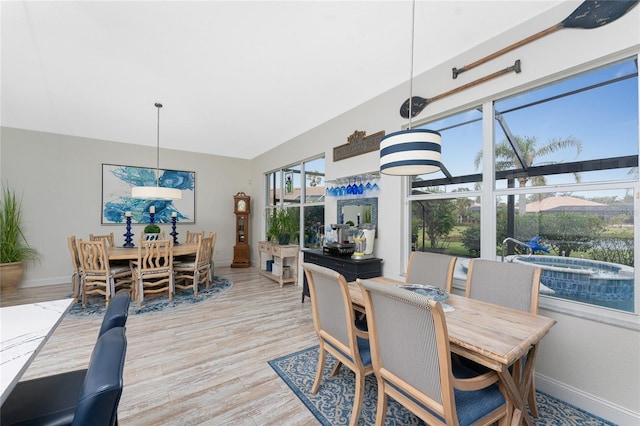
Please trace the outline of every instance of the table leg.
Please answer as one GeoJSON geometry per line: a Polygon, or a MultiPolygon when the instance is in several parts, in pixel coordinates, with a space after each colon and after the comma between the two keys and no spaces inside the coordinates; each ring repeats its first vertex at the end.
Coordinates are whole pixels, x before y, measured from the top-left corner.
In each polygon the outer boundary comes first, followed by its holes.
{"type": "Polygon", "coordinates": [[[508,397],[513,405],[513,415],[511,423],[513,425],[519,425],[523,422],[529,426],[533,426],[531,419],[526,411],[525,402],[518,386],[515,382],[513,377],[507,366],[504,366],[501,370],[497,372],[505,388],[508,397]]]}
{"type": "MultiPolygon", "coordinates": [[[[525,404],[529,401],[529,392],[531,388],[531,383],[533,379],[535,362],[536,357],[537,353],[537,345],[535,345],[530,348],[529,352],[526,357],[522,362],[522,374],[519,385],[522,397],[525,404]]],[[[533,409],[532,407],[529,408],[533,409]]]]}

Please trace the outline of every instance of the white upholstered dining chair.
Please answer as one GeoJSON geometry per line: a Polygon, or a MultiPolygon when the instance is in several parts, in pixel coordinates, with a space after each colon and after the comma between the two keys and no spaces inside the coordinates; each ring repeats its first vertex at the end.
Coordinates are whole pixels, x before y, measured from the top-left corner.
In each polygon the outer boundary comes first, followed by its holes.
{"type": "Polygon", "coordinates": [[[330,375],[336,375],[342,363],[355,373],[355,395],[349,425],[353,426],[357,424],[360,414],[364,394],[365,376],[374,373],[369,348],[368,333],[355,328],[355,316],[347,283],[343,275],[328,268],[308,263],[302,263],[309,286],[314,327],[319,340],[319,355],[316,376],[311,391],[312,395],[317,392],[321,384],[327,352],[338,360],[330,375]]]}
{"type": "Polygon", "coordinates": [[[418,252],[414,251],[410,253],[406,276],[406,283],[417,284],[430,285],[443,288],[450,293],[452,288],[454,269],[458,257],[443,254],[427,252],[418,252]]]}
{"type": "MultiPolygon", "coordinates": [[[[507,307],[534,314],[538,314],[539,292],[540,286],[541,268],[530,265],[479,259],[472,259],[469,263],[465,293],[467,297],[498,305],[507,307]]],[[[534,417],[538,418],[537,404],[535,398],[535,376],[532,372],[531,383],[527,394],[529,409],[534,417]]],[[[513,371],[514,375],[521,374],[522,362],[517,362],[513,371]]]]}
{"type": "Polygon", "coordinates": [[[452,360],[445,316],[440,303],[419,294],[369,280],[358,280],[366,308],[372,360],[378,384],[378,402],[375,425],[380,426],[384,424],[387,411],[387,400],[389,396],[430,425],[489,425],[496,422],[500,425],[508,424],[511,408],[500,383],[497,373],[492,371],[480,374],[452,360]]]}

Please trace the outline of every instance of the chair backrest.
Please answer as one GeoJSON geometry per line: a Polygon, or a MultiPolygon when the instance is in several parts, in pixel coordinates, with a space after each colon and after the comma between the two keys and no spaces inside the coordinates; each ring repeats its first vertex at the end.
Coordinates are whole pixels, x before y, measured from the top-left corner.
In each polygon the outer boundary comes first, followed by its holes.
{"type": "Polygon", "coordinates": [[[196,255],[196,259],[195,263],[197,267],[204,264],[208,264],[211,262],[213,246],[212,248],[213,240],[212,236],[206,237],[202,237],[198,236],[199,243],[198,248],[196,255]]]}
{"type": "Polygon", "coordinates": [[[104,334],[104,333],[112,328],[119,327],[124,327],[128,318],[128,315],[131,297],[131,293],[127,291],[125,292],[121,292],[112,298],[107,308],[98,334],[98,338],[104,334]]]}
{"type": "Polygon", "coordinates": [[[78,248],[75,235],[73,235],[67,238],[69,251],[71,256],[72,265],[74,269],[74,274],[78,274],[81,268],[81,265],[79,257],[78,248]]]}
{"type": "Polygon", "coordinates": [[[213,257],[213,253],[215,249],[215,246],[217,238],[217,233],[215,232],[210,232],[209,237],[213,238],[212,239],[212,246],[211,244],[212,255],[213,257]]]}
{"type": "Polygon", "coordinates": [[[417,252],[413,251],[410,256],[407,268],[406,279],[406,283],[430,285],[443,288],[450,293],[452,289],[453,275],[457,257],[443,254],[427,252],[417,252]]]}
{"type": "Polygon", "coordinates": [[[123,373],[127,344],[124,327],[116,327],[109,330],[99,337],[94,348],[84,382],[75,411],[72,426],[78,425],[111,426],[116,424],[117,418],[117,409],[123,389],[123,373]]]}
{"type": "Polygon", "coordinates": [[[140,240],[138,247],[138,262],[137,266],[141,274],[148,273],[161,272],[169,270],[173,270],[173,240],[169,239],[164,240],[140,240]]]}
{"type": "Polygon", "coordinates": [[[204,238],[205,231],[197,232],[192,232],[187,230],[186,233],[186,243],[193,243],[197,242],[197,238],[198,236],[202,238],[204,238]]]}
{"type": "Polygon", "coordinates": [[[100,239],[93,241],[84,241],[79,238],[78,243],[79,256],[84,274],[95,275],[105,274],[105,276],[110,276],[110,271],[108,259],[106,253],[106,243],[104,239],[100,239]]]}
{"type": "Polygon", "coordinates": [[[355,317],[346,279],[336,271],[310,263],[302,263],[309,287],[311,299],[314,327],[319,338],[324,340],[359,362],[360,358],[354,330],[355,317]]]}
{"type": "Polygon", "coordinates": [[[466,296],[475,299],[527,312],[537,313],[538,309],[539,292],[541,271],[539,267],[515,263],[476,259],[472,259],[469,264],[466,286],[466,296]]]}
{"type": "Polygon", "coordinates": [[[444,314],[439,303],[419,294],[369,280],[358,280],[364,299],[367,315],[372,361],[376,375],[412,397],[435,412],[445,413],[447,419],[457,418],[453,391],[449,341],[444,314]]]}
{"type": "Polygon", "coordinates": [[[110,234],[100,235],[89,234],[89,241],[93,241],[104,240],[106,241],[106,245],[109,249],[109,247],[114,247],[115,245],[114,233],[112,231],[110,234]]]}

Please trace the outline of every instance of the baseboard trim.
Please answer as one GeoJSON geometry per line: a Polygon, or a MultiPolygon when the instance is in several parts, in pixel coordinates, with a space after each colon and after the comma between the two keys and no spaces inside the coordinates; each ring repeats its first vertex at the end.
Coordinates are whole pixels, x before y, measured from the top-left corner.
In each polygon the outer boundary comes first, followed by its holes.
{"type": "Polygon", "coordinates": [[[581,390],[567,385],[554,379],[536,373],[536,388],[541,391],[561,400],[618,425],[623,426],[640,425],[640,414],[585,392],[581,390]]]}
{"type": "Polygon", "coordinates": [[[52,285],[69,284],[69,291],[72,292],[71,276],[66,276],[64,277],[52,277],[39,279],[25,280],[20,284],[20,288],[26,288],[48,286],[52,285]]]}

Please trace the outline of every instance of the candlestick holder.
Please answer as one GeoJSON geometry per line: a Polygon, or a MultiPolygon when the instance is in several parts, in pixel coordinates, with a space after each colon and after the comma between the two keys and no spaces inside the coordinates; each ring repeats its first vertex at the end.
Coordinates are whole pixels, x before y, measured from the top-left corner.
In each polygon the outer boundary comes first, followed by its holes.
{"type": "Polygon", "coordinates": [[[154,212],[150,212],[150,224],[154,224],[155,222],[155,214],[154,212]]]}
{"type": "Polygon", "coordinates": [[[174,246],[179,244],[177,238],[178,232],[176,232],[176,227],[177,217],[172,217],[172,231],[170,234],[173,238],[173,240],[174,246]]]}
{"type": "Polygon", "coordinates": [[[125,244],[122,246],[129,248],[134,247],[134,245],[132,242],[132,236],[134,235],[131,231],[131,217],[129,216],[130,217],[126,217],[126,233],[122,235],[125,237],[125,244]]]}

